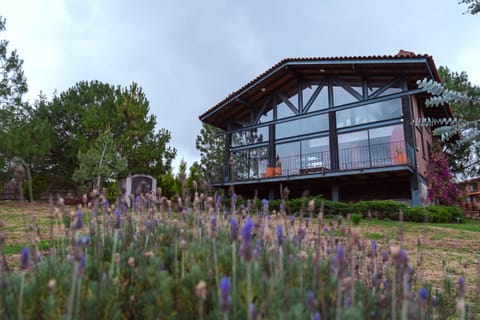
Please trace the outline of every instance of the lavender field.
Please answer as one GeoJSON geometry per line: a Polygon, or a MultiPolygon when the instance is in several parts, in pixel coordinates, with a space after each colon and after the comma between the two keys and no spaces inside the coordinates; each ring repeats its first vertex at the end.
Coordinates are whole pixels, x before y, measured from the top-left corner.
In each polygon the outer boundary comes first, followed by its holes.
{"type": "Polygon", "coordinates": [[[325,217],[321,208],[305,202],[305,211],[296,216],[289,214],[287,200],[275,211],[269,209],[268,201],[252,200],[241,206],[233,199],[227,208],[221,198],[196,195],[191,202],[178,198],[174,200],[152,195],[135,197],[132,209],[120,201],[112,205],[101,195],[95,194],[79,208],[66,206],[60,201],[52,201],[49,206],[3,206],[0,210],[2,216],[1,233],[2,258],[1,269],[0,309],[5,318],[26,319],[88,319],[98,317],[106,319],[468,319],[478,317],[479,311],[478,240],[474,239],[478,225],[474,224],[472,233],[462,229],[456,236],[448,235],[437,226],[432,229],[426,224],[411,225],[393,221],[386,222],[362,221],[358,226],[346,217],[325,217]],[[464,254],[463,260],[447,258],[457,252],[445,252],[444,258],[435,247],[435,236],[443,233],[444,240],[471,241],[470,254],[464,254]]]}

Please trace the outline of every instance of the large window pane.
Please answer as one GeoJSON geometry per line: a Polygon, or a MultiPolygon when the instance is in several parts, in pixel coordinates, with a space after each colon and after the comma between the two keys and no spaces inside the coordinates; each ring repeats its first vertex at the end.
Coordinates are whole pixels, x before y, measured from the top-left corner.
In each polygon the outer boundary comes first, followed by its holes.
{"type": "Polygon", "coordinates": [[[324,86],[319,89],[319,85],[313,85],[306,87],[303,91],[303,103],[305,108],[309,105],[307,112],[311,112],[328,108],[329,105],[328,100],[328,86],[324,86]],[[316,97],[313,96],[317,90],[320,90],[316,97]]]}
{"type": "MultiPolygon", "coordinates": [[[[333,92],[334,106],[338,106],[359,101],[357,98],[341,86],[334,86],[333,88],[333,92]]],[[[362,94],[362,89],[360,88],[352,87],[352,91],[353,90],[361,96],[362,94]]]]}
{"type": "Polygon", "coordinates": [[[391,119],[397,118],[402,116],[401,99],[394,99],[358,107],[336,112],[337,124],[337,128],[341,128],[351,126],[367,123],[391,119]]]}
{"type": "Polygon", "coordinates": [[[233,152],[232,155],[234,162],[233,168],[234,174],[236,180],[244,180],[251,179],[260,178],[262,173],[266,171],[268,160],[268,152],[266,147],[261,147],[259,148],[255,148],[233,152]]]}
{"type": "Polygon", "coordinates": [[[233,147],[259,143],[268,141],[269,137],[268,132],[268,126],[252,129],[248,129],[243,131],[232,133],[232,145],[233,147]]]}
{"type": "Polygon", "coordinates": [[[370,161],[368,146],[368,130],[351,133],[343,134],[338,135],[339,153],[339,164],[340,170],[344,170],[360,168],[369,166],[369,159],[370,161]]]}
{"type": "Polygon", "coordinates": [[[278,124],[276,127],[276,137],[277,139],[295,136],[312,133],[325,131],[329,129],[328,122],[328,115],[326,114],[311,117],[287,122],[278,124]]]}
{"type": "Polygon", "coordinates": [[[281,161],[282,173],[284,175],[290,175],[299,173],[300,166],[299,161],[300,154],[300,150],[301,142],[294,142],[292,143],[288,143],[280,144],[276,146],[276,151],[281,161]]]}
{"type": "Polygon", "coordinates": [[[324,169],[330,169],[330,162],[329,141],[329,137],[322,137],[318,138],[310,139],[302,141],[302,168],[306,168],[311,169],[315,168],[324,169]]]}

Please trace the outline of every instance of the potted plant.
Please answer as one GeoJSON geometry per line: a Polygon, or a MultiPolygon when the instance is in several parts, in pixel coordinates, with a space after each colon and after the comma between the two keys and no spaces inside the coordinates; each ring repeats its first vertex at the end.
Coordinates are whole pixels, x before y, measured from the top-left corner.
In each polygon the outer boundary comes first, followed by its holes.
{"type": "Polygon", "coordinates": [[[396,149],[397,160],[397,164],[406,164],[407,162],[406,153],[405,155],[404,149],[400,147],[396,149]]]}
{"type": "Polygon", "coordinates": [[[278,155],[277,154],[276,161],[275,172],[275,176],[281,176],[282,174],[282,170],[281,165],[282,167],[281,161],[278,155]]]}

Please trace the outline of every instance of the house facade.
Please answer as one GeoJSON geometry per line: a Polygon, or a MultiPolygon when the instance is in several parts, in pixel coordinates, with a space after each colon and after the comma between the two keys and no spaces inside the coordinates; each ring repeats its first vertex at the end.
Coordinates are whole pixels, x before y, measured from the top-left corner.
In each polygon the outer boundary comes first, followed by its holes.
{"type": "Polygon", "coordinates": [[[432,140],[431,128],[412,125],[412,120],[420,118],[444,118],[452,116],[449,106],[426,108],[424,104],[429,95],[417,86],[416,81],[426,78],[441,81],[432,56],[401,51],[395,56],[378,56],[284,59],[224,99],[201,115],[200,120],[223,130],[225,141],[224,163],[219,168],[213,186],[234,190],[245,197],[278,197],[285,186],[290,190],[290,196],[298,196],[306,192],[339,201],[351,201],[377,199],[392,199],[419,206],[426,199],[427,189],[425,177],[432,140]]]}

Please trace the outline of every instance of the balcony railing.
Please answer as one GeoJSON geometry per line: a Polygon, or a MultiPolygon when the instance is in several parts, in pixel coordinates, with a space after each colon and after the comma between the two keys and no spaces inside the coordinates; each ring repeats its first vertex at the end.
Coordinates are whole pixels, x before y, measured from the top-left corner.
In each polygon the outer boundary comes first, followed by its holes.
{"type": "Polygon", "coordinates": [[[338,169],[331,165],[330,151],[317,152],[299,155],[293,155],[280,157],[281,167],[268,167],[264,161],[258,161],[254,159],[242,159],[233,163],[233,180],[228,175],[228,170],[220,169],[217,176],[221,177],[221,170],[225,173],[220,181],[212,181],[217,182],[223,181],[226,182],[264,179],[285,176],[298,176],[314,174],[324,174],[328,173],[373,168],[380,168],[396,166],[413,166],[413,157],[414,149],[403,141],[378,144],[352,146],[348,148],[340,148],[338,151],[338,169]]]}

